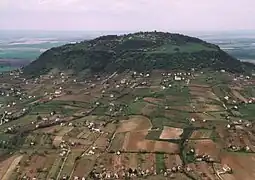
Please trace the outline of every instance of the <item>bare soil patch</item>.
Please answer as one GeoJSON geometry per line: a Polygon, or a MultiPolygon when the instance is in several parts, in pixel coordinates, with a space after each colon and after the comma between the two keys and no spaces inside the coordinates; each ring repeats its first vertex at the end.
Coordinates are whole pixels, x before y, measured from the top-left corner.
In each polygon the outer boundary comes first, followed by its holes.
{"type": "Polygon", "coordinates": [[[109,144],[108,139],[109,138],[101,136],[95,141],[94,145],[95,143],[95,145],[99,150],[104,151],[108,145],[109,144]]]}
{"type": "Polygon", "coordinates": [[[125,141],[127,141],[126,149],[124,150],[128,151],[139,152],[139,151],[152,152],[157,152],[174,153],[172,154],[178,153],[179,149],[177,144],[167,142],[163,141],[145,140],[145,138],[148,133],[148,131],[141,131],[137,132],[130,132],[129,136],[128,134],[128,139],[125,139],[125,141]]]}
{"type": "Polygon", "coordinates": [[[194,165],[193,163],[188,165],[190,168],[194,170],[192,173],[192,175],[198,179],[200,179],[202,177],[203,180],[207,179],[214,180],[218,180],[218,178],[217,178],[211,165],[212,164],[209,164],[205,162],[196,162],[194,165]],[[202,174],[204,175],[201,175],[202,174]]]}
{"type": "Polygon", "coordinates": [[[68,126],[70,127],[66,126],[64,127],[62,127],[59,132],[58,131],[56,135],[59,136],[64,136],[65,135],[73,129],[75,127],[72,127],[68,126]]]}
{"type": "Polygon", "coordinates": [[[46,157],[42,156],[34,155],[29,162],[29,166],[25,168],[22,172],[23,175],[21,177],[25,175],[30,178],[32,179],[33,177],[37,177],[39,174],[38,170],[41,169],[43,169],[44,165],[46,162],[46,157]]]}
{"type": "Polygon", "coordinates": [[[219,105],[205,104],[204,109],[204,111],[208,112],[211,111],[219,111],[223,110],[223,107],[219,105]]]}
{"type": "Polygon", "coordinates": [[[149,116],[154,113],[157,109],[158,108],[157,105],[152,104],[148,103],[141,109],[141,113],[144,115],[149,116]]]}
{"type": "Polygon", "coordinates": [[[247,103],[249,101],[247,99],[240,94],[237,90],[231,89],[232,94],[240,101],[247,103]]]}
{"type": "Polygon", "coordinates": [[[173,155],[165,154],[165,164],[167,169],[171,169],[171,168],[176,166],[178,165],[182,165],[182,161],[179,155],[173,155]]]}
{"type": "Polygon", "coordinates": [[[198,103],[196,104],[203,103],[207,102],[207,99],[202,95],[204,94],[195,95],[191,93],[192,97],[191,98],[191,102],[194,103],[198,103]]]}
{"type": "Polygon", "coordinates": [[[170,127],[164,126],[164,128],[160,136],[160,139],[180,139],[181,134],[183,133],[183,129],[179,128],[170,127]]]}
{"type": "Polygon", "coordinates": [[[72,151],[68,156],[67,160],[66,160],[64,165],[63,168],[63,169],[60,176],[61,177],[67,174],[71,174],[71,173],[74,169],[75,167],[74,166],[76,165],[75,161],[77,157],[79,157],[82,153],[82,151],[80,150],[75,150],[77,151],[72,151]]]}
{"type": "Polygon", "coordinates": [[[201,139],[210,138],[210,137],[212,133],[212,131],[210,130],[195,130],[192,134],[190,138],[193,139],[201,139]]]}
{"type": "Polygon", "coordinates": [[[55,98],[55,100],[70,101],[75,101],[88,102],[92,101],[94,97],[90,95],[85,95],[81,94],[79,95],[65,95],[55,98]]]}
{"type": "Polygon", "coordinates": [[[154,104],[157,104],[162,105],[163,104],[163,100],[158,98],[148,97],[143,98],[144,101],[154,104]]]}
{"type": "Polygon", "coordinates": [[[56,136],[53,141],[53,145],[56,147],[58,147],[62,141],[63,139],[63,137],[61,136],[56,136]]]}
{"type": "Polygon", "coordinates": [[[155,153],[146,153],[143,158],[144,160],[141,167],[143,170],[149,170],[150,173],[154,173],[154,170],[156,170],[156,162],[155,153]]]}
{"type": "Polygon", "coordinates": [[[8,169],[1,179],[2,180],[9,180],[15,169],[23,157],[22,154],[21,156],[15,157],[15,158],[10,165],[8,169]]]}
{"type": "Polygon", "coordinates": [[[220,99],[212,92],[212,88],[208,87],[207,88],[203,87],[195,86],[191,86],[193,87],[189,87],[190,93],[192,97],[192,99],[194,99],[199,102],[213,102],[213,100],[220,101],[220,99]]]}
{"type": "Polygon", "coordinates": [[[190,87],[197,88],[210,88],[210,86],[205,84],[202,84],[192,83],[188,86],[190,87]]]}
{"type": "Polygon", "coordinates": [[[129,116],[131,117],[127,120],[121,121],[119,126],[116,132],[124,132],[135,131],[146,130],[151,129],[152,125],[149,119],[144,116],[137,115],[135,116],[129,116]]]}
{"type": "Polygon", "coordinates": [[[155,86],[150,86],[149,88],[154,91],[161,91],[161,86],[153,85],[155,86]]]}
{"type": "Polygon", "coordinates": [[[175,96],[171,95],[167,95],[166,97],[166,101],[167,99],[169,102],[173,101],[171,102],[175,101],[174,102],[183,100],[182,97],[175,96]]]}
{"type": "Polygon", "coordinates": [[[16,158],[18,157],[16,156],[11,156],[13,157],[9,157],[9,158],[5,160],[0,163],[0,179],[2,179],[9,167],[15,159],[16,158]]]}
{"type": "Polygon", "coordinates": [[[122,165],[126,168],[124,169],[129,169],[129,168],[133,169],[137,169],[138,165],[138,154],[136,153],[124,153],[126,154],[122,154],[122,159],[121,157],[122,163],[122,165]]]}
{"type": "Polygon", "coordinates": [[[190,85],[189,88],[190,91],[197,92],[204,92],[212,90],[211,89],[209,86],[203,86],[199,85],[195,86],[194,85],[190,85]]]}
{"type": "Polygon", "coordinates": [[[225,153],[221,155],[221,161],[222,165],[226,164],[227,165],[232,169],[234,173],[230,175],[223,175],[224,179],[227,178],[227,180],[232,179],[236,180],[245,179],[249,180],[251,179],[255,179],[255,158],[254,154],[249,154],[239,153],[241,154],[234,153],[236,154],[230,153],[225,153]]]}
{"type": "Polygon", "coordinates": [[[201,121],[206,120],[212,120],[216,118],[214,117],[210,114],[205,112],[201,112],[203,113],[196,113],[192,114],[192,117],[194,117],[196,121],[197,120],[201,121]]]}
{"type": "Polygon", "coordinates": [[[218,144],[217,144],[211,140],[210,139],[206,140],[208,139],[204,140],[189,140],[188,145],[194,148],[195,148],[196,154],[202,155],[205,154],[211,155],[209,156],[215,159],[216,160],[220,159],[219,158],[220,150],[221,149],[218,144]]]}
{"type": "Polygon", "coordinates": [[[123,144],[125,140],[125,134],[127,133],[116,133],[113,140],[112,139],[110,150],[113,151],[118,151],[122,149],[123,148],[123,144]]]}
{"type": "Polygon", "coordinates": [[[206,93],[208,98],[218,101],[220,101],[219,97],[214,93],[211,91],[207,91],[207,93],[206,93]]]}
{"type": "Polygon", "coordinates": [[[164,112],[164,116],[167,118],[174,118],[172,119],[178,118],[178,115],[182,112],[175,110],[165,110],[164,112]]]}
{"type": "Polygon", "coordinates": [[[83,158],[78,161],[73,174],[73,178],[74,176],[83,177],[87,177],[90,171],[92,170],[95,163],[95,159],[93,157],[87,158],[88,157],[84,158],[83,158]]]}
{"type": "Polygon", "coordinates": [[[170,106],[171,109],[183,111],[192,112],[193,110],[194,109],[190,106],[170,106]]]}
{"type": "Polygon", "coordinates": [[[37,130],[37,131],[46,133],[50,134],[54,134],[60,131],[62,127],[58,125],[54,126],[52,126],[40,129],[37,130]]]}

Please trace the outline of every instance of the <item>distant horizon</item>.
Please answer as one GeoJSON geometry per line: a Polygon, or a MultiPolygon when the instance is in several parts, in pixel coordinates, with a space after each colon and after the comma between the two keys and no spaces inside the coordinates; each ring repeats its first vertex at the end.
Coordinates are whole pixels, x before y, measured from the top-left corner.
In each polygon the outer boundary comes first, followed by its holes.
{"type": "Polygon", "coordinates": [[[0,29],[0,32],[4,35],[9,35],[9,34],[18,36],[21,35],[27,35],[27,33],[32,33],[28,35],[32,35],[38,36],[43,35],[57,35],[64,36],[62,35],[73,36],[77,36],[86,35],[94,37],[94,36],[111,35],[120,35],[129,33],[144,32],[149,32],[153,31],[162,32],[177,33],[187,35],[200,37],[202,36],[229,35],[227,36],[236,35],[244,35],[248,37],[250,36],[248,35],[254,36],[255,34],[255,29],[253,30],[247,29],[237,30],[188,30],[190,31],[184,30],[136,30],[138,31],[132,30],[81,30],[46,30],[20,29],[0,29]],[[71,33],[76,33],[74,34],[69,34],[71,33]]]}
{"type": "Polygon", "coordinates": [[[150,30],[145,30],[147,29],[141,30],[87,30],[83,29],[71,30],[51,29],[47,30],[48,29],[1,29],[0,27],[0,31],[32,31],[37,32],[35,31],[44,32],[149,32],[153,31],[162,32],[198,32],[248,32],[255,33],[255,28],[253,29],[241,29],[223,30],[180,30],[182,29],[178,30],[174,29],[172,31],[171,29],[165,30],[158,29],[150,30]]]}

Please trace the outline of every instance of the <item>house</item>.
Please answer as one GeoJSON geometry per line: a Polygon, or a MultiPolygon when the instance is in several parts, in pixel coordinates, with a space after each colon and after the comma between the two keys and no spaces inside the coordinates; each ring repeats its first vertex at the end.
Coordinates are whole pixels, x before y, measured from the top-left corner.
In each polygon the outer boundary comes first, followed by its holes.
{"type": "Polygon", "coordinates": [[[94,155],[96,153],[94,151],[90,150],[88,153],[88,155],[94,155]]]}
{"type": "Polygon", "coordinates": [[[50,120],[46,117],[43,117],[42,119],[43,121],[47,121],[50,120]]]}
{"type": "Polygon", "coordinates": [[[195,118],[191,118],[191,122],[195,122],[196,121],[195,118]]]}
{"type": "Polygon", "coordinates": [[[232,170],[228,165],[224,164],[222,169],[223,169],[224,172],[231,173],[232,171],[232,170]]]}
{"type": "Polygon", "coordinates": [[[226,96],[223,98],[228,101],[230,99],[228,98],[230,97],[226,96]]]}
{"type": "Polygon", "coordinates": [[[63,92],[61,90],[57,90],[53,93],[56,95],[59,95],[63,92]]]}
{"type": "Polygon", "coordinates": [[[165,90],[167,88],[164,86],[162,86],[162,89],[165,90]]]}
{"type": "Polygon", "coordinates": [[[175,76],[174,79],[176,81],[181,81],[183,79],[181,77],[177,76],[175,76]]]}
{"type": "Polygon", "coordinates": [[[122,79],[121,82],[121,84],[125,84],[126,83],[126,79],[122,79]]]}
{"type": "Polygon", "coordinates": [[[250,147],[249,146],[245,146],[245,150],[248,151],[250,151],[250,147]]]}

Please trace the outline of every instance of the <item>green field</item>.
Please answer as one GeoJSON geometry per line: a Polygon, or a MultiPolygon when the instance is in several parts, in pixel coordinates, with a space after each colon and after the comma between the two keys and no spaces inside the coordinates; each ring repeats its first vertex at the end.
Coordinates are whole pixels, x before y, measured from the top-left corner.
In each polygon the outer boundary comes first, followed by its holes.
{"type": "Polygon", "coordinates": [[[255,110],[255,104],[246,104],[248,105],[243,105],[239,107],[239,112],[241,113],[241,117],[248,120],[253,121],[254,121],[255,113],[254,108],[255,110]]]}
{"type": "Polygon", "coordinates": [[[164,154],[158,153],[156,155],[156,169],[157,173],[160,173],[163,169],[164,171],[166,167],[165,164],[165,159],[164,154]]]}
{"type": "Polygon", "coordinates": [[[202,44],[192,43],[188,43],[184,44],[180,45],[182,46],[177,45],[169,44],[164,45],[159,47],[150,53],[171,53],[184,52],[189,53],[201,51],[205,50],[208,51],[216,51],[216,49],[211,47],[206,46],[202,44]]]}

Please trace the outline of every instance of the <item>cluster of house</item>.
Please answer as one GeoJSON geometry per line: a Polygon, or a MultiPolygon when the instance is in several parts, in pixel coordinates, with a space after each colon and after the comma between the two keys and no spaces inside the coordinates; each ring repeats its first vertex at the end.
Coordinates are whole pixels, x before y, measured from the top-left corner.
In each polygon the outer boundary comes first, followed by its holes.
{"type": "Polygon", "coordinates": [[[139,167],[136,169],[122,167],[122,171],[118,173],[109,171],[102,167],[102,172],[98,172],[95,170],[91,171],[90,176],[90,178],[95,179],[114,179],[133,178],[145,178],[149,176],[163,175],[164,177],[173,178],[175,177],[174,173],[183,173],[184,171],[189,172],[193,171],[192,170],[190,167],[181,165],[176,165],[169,169],[164,170],[160,170],[160,172],[158,172],[153,168],[144,170],[139,167]]]}
{"type": "MultiPolygon", "coordinates": [[[[235,81],[242,80],[246,81],[251,79],[251,77],[250,76],[246,76],[241,74],[241,75],[234,78],[232,79],[235,81]]],[[[254,75],[253,74],[253,76],[254,76],[254,75]]]]}
{"type": "MultiPolygon", "coordinates": [[[[74,176],[73,180],[86,180],[86,178],[84,177],[79,178],[78,176],[74,176]]],[[[64,176],[63,175],[62,180],[68,180],[70,178],[68,176],[64,176]]]]}
{"type": "Polygon", "coordinates": [[[228,146],[228,150],[235,152],[240,151],[251,152],[251,151],[250,147],[246,145],[247,146],[240,147],[242,146],[230,145],[228,146]]]}
{"type": "MultiPolygon", "coordinates": [[[[2,125],[11,121],[17,119],[27,113],[28,109],[26,108],[24,108],[15,112],[9,111],[4,111],[0,120],[0,125],[2,125]]],[[[12,132],[15,127],[16,126],[7,128],[5,132],[12,132]]]]}
{"type": "MultiPolygon", "coordinates": [[[[233,109],[237,110],[238,108],[237,104],[238,105],[239,104],[241,104],[236,101],[237,100],[232,100],[231,102],[231,97],[227,96],[224,96],[224,100],[228,103],[236,106],[233,107],[233,109]]],[[[249,98],[246,100],[242,102],[241,103],[249,104],[253,104],[255,102],[255,98],[254,97],[250,97],[252,98],[249,98]]]]}
{"type": "Polygon", "coordinates": [[[195,160],[199,162],[201,161],[210,162],[215,162],[215,159],[210,156],[211,155],[206,154],[200,155],[202,154],[196,154],[196,152],[194,148],[191,148],[187,153],[187,154],[191,154],[194,155],[195,160]]]}
{"type": "Polygon", "coordinates": [[[88,127],[90,131],[99,133],[103,133],[103,132],[99,127],[98,129],[98,125],[96,123],[92,122],[86,122],[86,126],[88,127]]]}
{"type": "Polygon", "coordinates": [[[230,122],[230,123],[226,125],[227,129],[233,130],[237,129],[241,129],[245,127],[248,128],[252,127],[252,123],[250,121],[246,120],[245,121],[241,119],[240,118],[237,122],[236,120],[230,122]]]}
{"type": "Polygon", "coordinates": [[[68,144],[69,143],[67,143],[64,141],[62,141],[59,146],[60,148],[60,154],[58,154],[62,157],[64,157],[70,153],[70,148],[68,144]]]}
{"type": "MultiPolygon", "coordinates": [[[[36,98],[32,96],[29,96],[25,93],[21,92],[21,90],[17,88],[17,89],[12,87],[9,89],[2,89],[0,95],[3,96],[8,97],[6,98],[11,97],[15,97],[19,98],[20,102],[21,101],[24,99],[27,99],[36,98]]],[[[14,102],[11,102],[7,104],[6,103],[6,107],[8,107],[8,108],[16,106],[17,102],[13,101],[14,102]]],[[[5,106],[3,105],[5,104],[1,104],[1,107],[5,106]]]]}
{"type": "MultiPolygon", "coordinates": [[[[248,129],[246,128],[250,128],[252,127],[252,123],[246,120],[247,121],[244,121],[240,119],[241,120],[236,121],[233,121],[229,124],[227,124],[227,129],[230,131],[234,131],[230,133],[232,134],[236,132],[236,130],[243,130],[244,128],[248,129]]],[[[251,152],[251,148],[247,145],[238,145],[232,144],[234,140],[232,137],[229,142],[228,149],[230,151],[235,151],[233,152],[240,151],[251,152]]],[[[243,139],[243,136],[242,135],[238,135],[240,139],[243,139]]]]}

